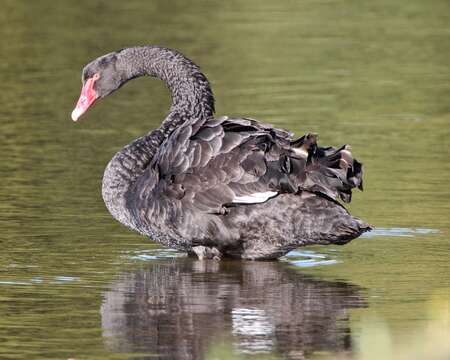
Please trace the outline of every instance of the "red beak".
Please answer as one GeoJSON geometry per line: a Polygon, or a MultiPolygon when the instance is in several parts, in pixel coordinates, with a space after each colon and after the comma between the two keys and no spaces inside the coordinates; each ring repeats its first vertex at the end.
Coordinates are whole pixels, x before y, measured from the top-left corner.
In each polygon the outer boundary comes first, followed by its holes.
{"type": "Polygon", "coordinates": [[[85,113],[98,97],[93,87],[95,82],[94,78],[88,78],[82,88],[81,93],[75,108],[71,115],[73,121],[77,121],[81,115],[85,113]]]}

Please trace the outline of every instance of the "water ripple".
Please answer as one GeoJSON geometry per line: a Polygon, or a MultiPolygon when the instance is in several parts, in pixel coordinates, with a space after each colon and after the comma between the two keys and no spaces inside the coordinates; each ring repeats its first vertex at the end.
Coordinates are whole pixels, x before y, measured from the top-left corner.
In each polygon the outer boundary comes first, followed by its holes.
{"type": "Polygon", "coordinates": [[[186,254],[178,251],[174,249],[162,248],[156,249],[148,249],[136,251],[128,252],[124,255],[127,259],[134,260],[145,261],[161,259],[180,257],[187,256],[186,254]]]}
{"type": "Polygon", "coordinates": [[[381,236],[386,237],[413,237],[417,235],[421,235],[438,234],[440,231],[436,229],[424,228],[377,228],[373,230],[362,235],[361,237],[365,238],[369,238],[381,236]]]}
{"type": "Polygon", "coordinates": [[[308,250],[294,250],[289,253],[281,260],[286,261],[295,266],[300,267],[312,267],[326,265],[331,265],[339,263],[339,261],[335,259],[330,258],[328,254],[319,253],[314,251],[308,250]]]}
{"type": "Polygon", "coordinates": [[[33,285],[49,283],[52,284],[60,284],[78,281],[81,279],[79,277],[69,276],[56,276],[52,279],[44,280],[43,278],[39,277],[34,277],[28,280],[0,280],[0,285],[33,285]]]}

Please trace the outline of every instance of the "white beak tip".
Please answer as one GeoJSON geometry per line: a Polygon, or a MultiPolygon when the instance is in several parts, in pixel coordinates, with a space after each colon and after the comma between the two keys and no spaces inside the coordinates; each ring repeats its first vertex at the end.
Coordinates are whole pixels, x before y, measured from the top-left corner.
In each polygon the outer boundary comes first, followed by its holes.
{"type": "Polygon", "coordinates": [[[82,114],[83,113],[81,109],[77,108],[76,108],[72,111],[71,116],[72,120],[75,122],[77,121],[82,114]]]}

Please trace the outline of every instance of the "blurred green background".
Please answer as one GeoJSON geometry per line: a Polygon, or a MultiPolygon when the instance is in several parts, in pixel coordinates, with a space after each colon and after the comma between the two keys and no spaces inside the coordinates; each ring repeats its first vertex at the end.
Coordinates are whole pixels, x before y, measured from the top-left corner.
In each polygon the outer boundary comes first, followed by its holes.
{"type": "MultiPolygon", "coordinates": [[[[136,349],[130,340],[126,351],[113,349],[105,343],[100,308],[112,283],[123,274],[153,266],[153,257],[165,257],[165,251],[115,222],[104,207],[100,190],[102,172],[112,155],[131,140],[158,126],[169,106],[169,94],[161,82],[147,78],[134,81],[92,108],[82,121],[74,125],[69,116],[79,94],[81,69],[86,63],[104,53],[133,45],[156,44],[177,49],[200,65],[214,87],[218,115],[250,116],[294,131],[297,135],[317,131],[321,145],[351,144],[356,157],[365,163],[365,192],[356,194],[349,210],[375,226],[378,230],[344,247],[313,247],[284,259],[294,270],[320,281],[342,281],[359,287],[367,306],[351,310],[347,320],[353,344],[345,351],[307,349],[302,358],[328,357],[387,358],[447,358],[449,354],[449,285],[450,143],[450,5],[447,0],[345,1],[341,0],[297,1],[100,1],[0,0],[0,248],[0,359],[82,359],[151,358],[146,349],[136,349]]],[[[232,345],[234,335],[227,331],[206,341],[200,356],[213,359],[238,356],[232,345]]],[[[276,348],[263,356],[301,358],[276,348]]],[[[226,268],[217,282],[227,284],[226,268]]],[[[249,352],[238,355],[261,358],[262,354],[249,352]]]]}

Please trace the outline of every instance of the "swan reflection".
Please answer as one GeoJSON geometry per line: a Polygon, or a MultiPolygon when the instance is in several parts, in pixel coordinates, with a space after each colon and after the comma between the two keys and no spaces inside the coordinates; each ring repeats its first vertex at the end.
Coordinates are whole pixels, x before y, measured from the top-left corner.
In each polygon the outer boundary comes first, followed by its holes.
{"type": "Polygon", "coordinates": [[[105,293],[101,311],[103,335],[108,347],[113,351],[148,353],[148,358],[181,359],[202,359],[210,347],[221,341],[230,341],[237,353],[277,353],[289,358],[303,358],[308,353],[316,351],[348,351],[351,347],[348,309],[366,306],[359,287],[345,283],[316,280],[281,262],[196,261],[188,258],[156,261],[137,271],[123,274],[105,293]]]}

